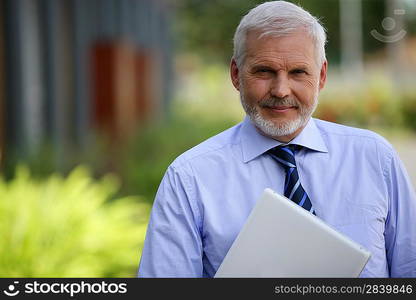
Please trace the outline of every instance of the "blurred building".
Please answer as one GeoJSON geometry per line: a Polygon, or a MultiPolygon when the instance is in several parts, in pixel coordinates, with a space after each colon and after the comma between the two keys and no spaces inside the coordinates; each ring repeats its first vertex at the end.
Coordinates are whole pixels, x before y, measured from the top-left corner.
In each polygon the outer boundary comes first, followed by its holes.
{"type": "Polygon", "coordinates": [[[57,165],[64,161],[69,149],[88,147],[91,135],[98,134],[107,136],[116,143],[121,141],[144,122],[162,116],[171,97],[172,61],[171,19],[173,9],[163,0],[0,0],[0,140],[3,157],[15,156],[21,159],[36,152],[39,146],[45,142],[51,143],[56,151],[57,165]]]}

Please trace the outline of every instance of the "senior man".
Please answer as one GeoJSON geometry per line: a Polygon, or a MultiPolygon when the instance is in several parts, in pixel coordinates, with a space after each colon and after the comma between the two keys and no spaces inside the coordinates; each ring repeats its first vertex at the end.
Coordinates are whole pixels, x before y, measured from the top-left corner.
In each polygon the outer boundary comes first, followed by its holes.
{"type": "Polygon", "coordinates": [[[207,140],[179,156],[168,168],[158,190],[152,210],[139,268],[139,277],[213,277],[263,190],[268,187],[286,196],[360,244],[373,254],[360,276],[365,277],[412,277],[416,276],[416,196],[404,167],[391,145],[380,136],[367,130],[353,128],[310,118],[318,103],[319,91],[326,85],[327,63],[325,56],[326,32],[317,19],[298,6],[284,1],[263,2],[243,17],[234,35],[234,53],[230,67],[231,80],[235,88],[239,91],[242,105],[247,115],[243,122],[207,140]]]}

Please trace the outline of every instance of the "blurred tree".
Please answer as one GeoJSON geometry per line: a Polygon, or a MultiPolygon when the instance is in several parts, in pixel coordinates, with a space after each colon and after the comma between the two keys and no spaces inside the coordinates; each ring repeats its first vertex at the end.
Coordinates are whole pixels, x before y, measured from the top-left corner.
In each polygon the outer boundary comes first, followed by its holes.
{"type": "Polygon", "coordinates": [[[201,56],[207,61],[213,60],[217,61],[219,60],[228,63],[232,55],[232,40],[234,32],[240,20],[245,13],[261,1],[249,0],[213,0],[209,1],[199,0],[182,0],[178,6],[178,34],[180,37],[179,46],[181,51],[188,51],[195,52],[201,56]]]}
{"type": "MultiPolygon", "coordinates": [[[[218,61],[228,63],[232,55],[232,40],[234,32],[241,18],[252,8],[265,1],[257,0],[213,0],[209,1],[199,0],[182,0],[177,5],[178,20],[177,27],[177,33],[179,37],[179,51],[192,52],[202,57],[205,62],[218,61]]],[[[339,0],[291,0],[292,3],[298,4],[320,19],[326,28],[328,36],[327,53],[328,59],[333,63],[338,63],[340,60],[340,29],[339,0]]],[[[385,46],[370,36],[370,31],[380,25],[384,15],[384,1],[378,0],[362,0],[362,9],[363,19],[362,24],[363,38],[363,51],[368,53],[382,48],[385,46]]]]}

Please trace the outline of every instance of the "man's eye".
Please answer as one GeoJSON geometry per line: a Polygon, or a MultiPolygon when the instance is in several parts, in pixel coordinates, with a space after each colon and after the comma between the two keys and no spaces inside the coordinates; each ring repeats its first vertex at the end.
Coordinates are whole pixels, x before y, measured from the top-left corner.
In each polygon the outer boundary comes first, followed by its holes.
{"type": "Polygon", "coordinates": [[[295,69],[291,71],[291,73],[296,74],[306,74],[306,71],[302,69],[295,69]]]}
{"type": "Polygon", "coordinates": [[[267,73],[271,71],[268,69],[258,69],[257,72],[262,73],[267,73]]]}

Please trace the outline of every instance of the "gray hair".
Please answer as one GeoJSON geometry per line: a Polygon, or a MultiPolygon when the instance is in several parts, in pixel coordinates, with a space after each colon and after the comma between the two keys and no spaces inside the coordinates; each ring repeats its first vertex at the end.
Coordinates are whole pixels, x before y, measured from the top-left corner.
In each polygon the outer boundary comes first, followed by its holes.
{"type": "Polygon", "coordinates": [[[271,1],[259,5],[252,9],[243,17],[238,26],[234,35],[234,51],[233,56],[239,68],[242,66],[245,58],[246,46],[245,44],[247,35],[249,32],[254,30],[259,31],[259,38],[267,35],[271,35],[277,37],[293,33],[302,28],[310,35],[315,45],[315,51],[318,65],[321,65],[325,60],[325,51],[326,35],[324,27],[320,24],[319,20],[297,5],[283,1],[271,1]]]}

